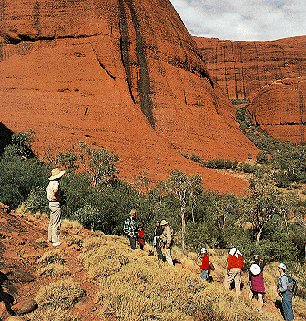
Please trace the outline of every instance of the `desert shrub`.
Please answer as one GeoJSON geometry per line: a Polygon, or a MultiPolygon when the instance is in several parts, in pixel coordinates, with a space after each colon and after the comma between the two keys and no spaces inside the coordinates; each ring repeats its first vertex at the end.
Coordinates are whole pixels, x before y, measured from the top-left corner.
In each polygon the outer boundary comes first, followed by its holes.
{"type": "Polygon", "coordinates": [[[257,167],[258,166],[254,165],[247,163],[240,163],[238,167],[239,170],[245,173],[254,173],[257,171],[257,167]]]}
{"type": "Polygon", "coordinates": [[[46,195],[46,191],[45,187],[41,186],[38,187],[34,187],[26,199],[24,203],[25,207],[25,209],[32,212],[32,213],[41,212],[49,213],[48,202],[46,195]]]}
{"type": "Polygon", "coordinates": [[[46,177],[48,177],[48,172],[46,164],[40,162],[36,159],[21,159],[16,157],[9,160],[0,159],[0,176],[1,180],[0,189],[0,201],[5,204],[9,205],[14,208],[18,207],[28,196],[33,189],[39,187],[45,187],[46,183],[46,177]]]}
{"type": "Polygon", "coordinates": [[[68,235],[70,236],[67,236],[65,240],[67,245],[70,246],[75,244],[79,246],[82,246],[83,242],[83,238],[72,235],[68,235]]]}
{"type": "Polygon", "coordinates": [[[62,264],[52,263],[53,264],[48,264],[47,266],[40,268],[37,272],[38,275],[41,276],[66,276],[70,274],[70,272],[68,268],[62,264]]]}
{"type": "Polygon", "coordinates": [[[200,156],[193,154],[190,156],[190,159],[194,162],[201,162],[202,161],[200,156]]]}
{"type": "Polygon", "coordinates": [[[65,260],[60,251],[61,250],[53,250],[46,252],[42,257],[37,260],[37,263],[40,264],[47,265],[56,263],[60,264],[64,264],[65,262],[65,260]]]}
{"type": "Polygon", "coordinates": [[[204,166],[209,167],[207,168],[222,169],[236,169],[238,165],[238,163],[237,161],[225,160],[221,159],[218,159],[214,160],[210,160],[206,162],[203,162],[204,166]]]}
{"type": "Polygon", "coordinates": [[[80,222],[85,228],[90,229],[94,231],[96,226],[100,226],[101,225],[101,221],[100,219],[101,215],[99,209],[95,208],[90,205],[86,204],[86,205],[75,212],[72,216],[72,218],[80,222]]]}
{"type": "Polygon", "coordinates": [[[268,162],[268,158],[269,154],[267,151],[260,151],[257,155],[257,162],[261,164],[264,164],[268,162]]]}
{"type": "Polygon", "coordinates": [[[43,287],[39,290],[37,294],[35,299],[40,307],[49,308],[53,307],[54,308],[68,309],[75,305],[80,299],[86,295],[85,291],[76,283],[68,279],[69,280],[60,280],[43,287]]]}
{"type": "Polygon", "coordinates": [[[27,130],[29,131],[15,133],[12,135],[11,142],[8,146],[5,147],[3,157],[5,159],[12,159],[16,157],[24,159],[28,159],[36,156],[32,150],[32,146],[31,145],[34,140],[34,132],[31,130],[27,130]]]}

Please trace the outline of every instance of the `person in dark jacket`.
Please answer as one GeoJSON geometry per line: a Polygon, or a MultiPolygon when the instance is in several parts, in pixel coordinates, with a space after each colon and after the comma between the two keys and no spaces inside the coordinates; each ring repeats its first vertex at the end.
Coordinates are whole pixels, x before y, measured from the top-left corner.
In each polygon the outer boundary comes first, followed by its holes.
{"type": "Polygon", "coordinates": [[[156,250],[157,254],[159,260],[164,260],[164,259],[161,248],[160,241],[160,236],[162,235],[163,231],[162,227],[160,226],[160,222],[157,222],[156,225],[154,232],[153,246],[156,250]]]}
{"type": "Polygon", "coordinates": [[[136,210],[134,209],[133,208],[130,212],[129,217],[125,220],[124,224],[123,231],[126,235],[129,240],[131,249],[135,250],[136,248],[136,244],[138,228],[138,224],[136,218],[136,210]]]}

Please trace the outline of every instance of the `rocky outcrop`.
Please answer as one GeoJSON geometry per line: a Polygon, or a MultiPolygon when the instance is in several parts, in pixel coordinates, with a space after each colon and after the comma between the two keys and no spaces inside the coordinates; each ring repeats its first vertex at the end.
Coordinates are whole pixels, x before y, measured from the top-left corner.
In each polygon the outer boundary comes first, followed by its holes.
{"type": "Polygon", "coordinates": [[[305,77],[293,78],[289,78],[276,81],[269,85],[264,86],[251,100],[251,103],[248,110],[253,120],[271,135],[285,141],[290,141],[298,143],[306,141],[306,111],[305,104],[306,82],[306,75],[305,77]]]}
{"type": "Polygon", "coordinates": [[[300,36],[273,41],[261,42],[253,42],[220,40],[216,38],[194,38],[198,45],[212,77],[219,84],[230,99],[236,104],[251,102],[249,110],[254,120],[271,135],[280,139],[295,142],[305,142],[305,97],[306,55],[305,51],[306,41],[306,36],[300,36]]]}
{"type": "Polygon", "coordinates": [[[180,152],[193,153],[204,159],[218,158],[244,160],[250,155],[255,155],[257,150],[240,132],[234,117],[234,110],[219,88],[209,76],[204,62],[198,53],[194,42],[169,1],[153,0],[112,0],[105,2],[94,0],[65,1],[39,0],[1,1],[0,12],[0,62],[1,120],[5,127],[16,132],[32,128],[38,136],[34,146],[41,155],[48,148],[53,151],[63,150],[79,140],[97,146],[103,146],[117,153],[121,160],[119,165],[121,176],[130,179],[142,172],[154,180],[164,179],[170,169],[180,169],[189,174],[196,173],[203,175],[206,186],[221,191],[231,192],[247,185],[238,179],[221,176],[226,182],[220,185],[220,174],[204,169],[181,157],[180,152]]]}
{"type": "Polygon", "coordinates": [[[306,41],[306,36],[300,36],[273,41],[240,41],[220,40],[217,38],[209,38],[193,37],[197,44],[209,71],[213,79],[216,80],[231,100],[239,100],[248,99],[264,86],[274,81],[285,78],[293,78],[305,76],[306,72],[306,55],[305,51],[306,41]]]}

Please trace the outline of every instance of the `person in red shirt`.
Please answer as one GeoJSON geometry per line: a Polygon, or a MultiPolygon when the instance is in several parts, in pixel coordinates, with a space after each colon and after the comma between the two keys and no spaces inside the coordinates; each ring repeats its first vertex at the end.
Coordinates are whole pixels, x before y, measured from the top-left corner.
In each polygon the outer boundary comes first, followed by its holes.
{"type": "Polygon", "coordinates": [[[203,280],[208,281],[209,281],[210,264],[209,260],[209,256],[207,252],[207,249],[203,247],[200,252],[201,254],[202,261],[200,267],[201,271],[200,276],[203,280]]]}
{"type": "Polygon", "coordinates": [[[229,251],[228,253],[227,266],[227,273],[224,281],[224,285],[228,290],[229,288],[230,290],[231,284],[234,280],[235,285],[236,295],[239,296],[241,291],[240,289],[241,285],[241,277],[242,269],[244,265],[244,260],[241,253],[236,247],[232,247],[229,251]]]}

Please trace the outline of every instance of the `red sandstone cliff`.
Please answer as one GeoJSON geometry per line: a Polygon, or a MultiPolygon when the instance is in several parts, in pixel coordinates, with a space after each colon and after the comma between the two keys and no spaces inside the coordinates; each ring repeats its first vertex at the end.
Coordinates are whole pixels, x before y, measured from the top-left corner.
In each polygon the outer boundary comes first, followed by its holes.
{"type": "Polygon", "coordinates": [[[271,135],[278,138],[295,142],[305,142],[305,89],[306,63],[306,36],[300,36],[273,41],[255,42],[220,40],[216,38],[202,38],[194,37],[212,78],[219,84],[231,100],[251,100],[251,104],[248,109],[253,119],[271,135]]]}
{"type": "Polygon", "coordinates": [[[170,169],[181,169],[189,174],[200,173],[204,178],[204,183],[210,188],[224,192],[241,191],[247,186],[245,182],[204,169],[181,157],[180,152],[197,154],[204,159],[217,158],[244,160],[258,151],[241,133],[234,119],[234,109],[207,73],[205,64],[195,48],[195,44],[169,1],[159,0],[111,0],[107,1],[89,0],[71,1],[35,0],[1,1],[0,10],[0,92],[1,122],[14,132],[31,128],[36,132],[37,140],[34,147],[42,155],[48,146],[53,150],[63,149],[80,140],[99,146],[103,146],[117,153],[121,160],[119,165],[122,177],[133,178],[140,172],[145,172],[153,179],[163,179],[170,169]]]}
{"type": "Polygon", "coordinates": [[[248,110],[253,120],[271,135],[285,141],[290,141],[299,143],[306,141],[306,111],[305,104],[306,82],[306,76],[302,77],[294,78],[288,78],[276,81],[271,84],[265,86],[251,99],[251,103],[248,110]]]}

